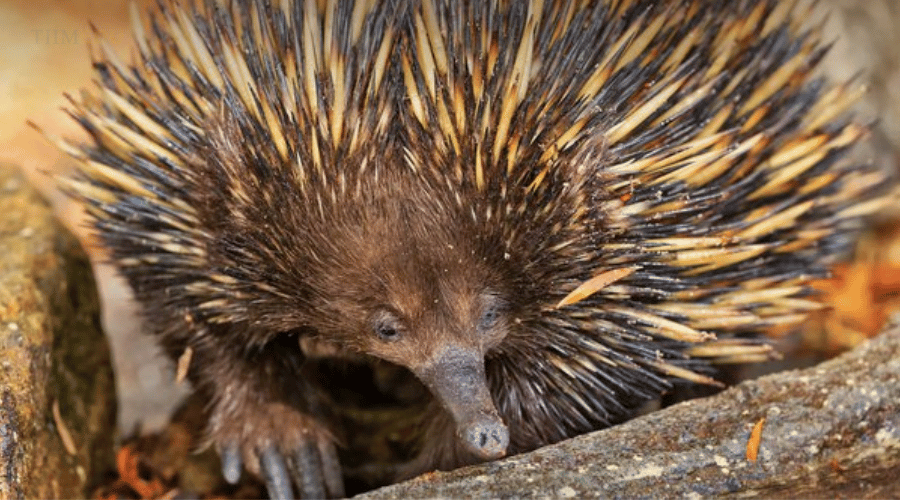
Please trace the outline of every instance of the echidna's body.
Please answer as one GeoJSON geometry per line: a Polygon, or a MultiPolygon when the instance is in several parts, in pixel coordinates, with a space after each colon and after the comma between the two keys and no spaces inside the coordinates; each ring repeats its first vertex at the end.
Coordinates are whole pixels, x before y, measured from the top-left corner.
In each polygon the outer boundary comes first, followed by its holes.
{"type": "Polygon", "coordinates": [[[673,380],[710,381],[699,374],[709,362],[765,358],[766,348],[731,336],[801,319],[811,307],[806,286],[847,243],[847,230],[880,203],[870,193],[879,175],[839,166],[840,154],[863,134],[863,128],[840,116],[851,99],[846,87],[830,87],[809,75],[823,52],[814,33],[802,31],[793,2],[645,1],[285,1],[208,3],[196,13],[166,4],[149,31],[136,22],[140,61],[128,68],[108,54],[97,66],[102,90],[77,105],[74,113],[94,139],[93,146],[63,146],[82,159],[81,175],[66,186],[88,203],[99,235],[143,306],[150,327],[174,356],[191,347],[190,377],[213,400],[210,436],[224,455],[225,475],[234,480],[242,465],[267,474],[273,494],[287,493],[285,470],[302,470],[306,493],[340,493],[327,412],[319,381],[305,376],[299,339],[313,339],[334,349],[378,357],[411,369],[437,396],[419,469],[455,465],[535,448],[621,419],[634,404],[668,390],[673,380]]]}

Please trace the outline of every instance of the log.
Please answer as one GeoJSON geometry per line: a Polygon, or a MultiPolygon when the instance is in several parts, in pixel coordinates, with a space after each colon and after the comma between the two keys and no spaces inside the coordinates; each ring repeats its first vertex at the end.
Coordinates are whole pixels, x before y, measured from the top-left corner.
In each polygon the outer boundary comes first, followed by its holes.
{"type": "Polygon", "coordinates": [[[739,384],[715,396],[682,403],[610,428],[575,438],[519,456],[448,472],[436,472],[358,496],[362,499],[424,498],[428,497],[473,498],[670,498],[726,496],[778,498],[807,498],[838,497],[873,498],[900,497],[900,327],[892,326],[878,337],[837,358],[805,370],[782,372],[739,384]],[[751,435],[761,420],[756,461],[747,458],[751,435]]]}

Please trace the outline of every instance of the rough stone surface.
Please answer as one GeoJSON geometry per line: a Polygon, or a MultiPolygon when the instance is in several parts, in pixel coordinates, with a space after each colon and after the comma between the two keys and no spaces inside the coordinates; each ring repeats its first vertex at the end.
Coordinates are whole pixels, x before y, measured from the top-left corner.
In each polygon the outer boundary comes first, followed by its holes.
{"type": "Polygon", "coordinates": [[[89,264],[76,242],[55,220],[49,207],[26,182],[15,167],[0,164],[0,500],[24,498],[68,498],[85,497],[112,463],[115,416],[115,394],[108,347],[99,327],[99,305],[89,264]]]}
{"type": "Polygon", "coordinates": [[[365,494],[357,498],[376,499],[440,497],[459,498],[692,498],[728,496],[774,498],[900,498],[900,339],[900,328],[895,326],[879,337],[838,358],[806,370],[784,372],[740,384],[714,397],[686,402],[606,430],[575,438],[525,455],[445,473],[434,473],[365,494]],[[757,462],[747,459],[747,445],[754,424],[765,416],[757,462]]]}
{"type": "Polygon", "coordinates": [[[868,89],[854,108],[862,119],[871,121],[871,138],[861,147],[855,148],[854,157],[863,161],[873,161],[895,175],[900,164],[900,79],[900,32],[897,28],[900,23],[900,3],[895,0],[828,0],[817,2],[812,19],[823,20],[823,40],[834,43],[823,61],[823,72],[836,81],[846,81],[852,79],[868,89]]]}

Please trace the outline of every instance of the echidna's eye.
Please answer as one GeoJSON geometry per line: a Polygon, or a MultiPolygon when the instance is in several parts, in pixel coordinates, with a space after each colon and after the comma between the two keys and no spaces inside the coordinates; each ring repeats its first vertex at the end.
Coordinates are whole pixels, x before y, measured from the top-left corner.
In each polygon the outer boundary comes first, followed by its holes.
{"type": "Polygon", "coordinates": [[[482,312],[477,325],[479,332],[485,332],[495,327],[499,320],[503,309],[503,301],[493,293],[488,293],[483,296],[482,301],[482,312]]]}
{"type": "Polygon", "coordinates": [[[378,325],[376,328],[376,333],[382,340],[391,341],[396,339],[399,335],[397,329],[389,325],[378,325]]]}
{"type": "Polygon", "coordinates": [[[498,310],[492,307],[484,311],[479,321],[478,328],[483,331],[492,328],[498,321],[500,314],[498,310]]]}
{"type": "Polygon", "coordinates": [[[396,317],[392,314],[388,312],[381,312],[375,316],[372,323],[372,327],[377,337],[383,341],[390,342],[398,340],[401,336],[402,329],[396,317]]]}

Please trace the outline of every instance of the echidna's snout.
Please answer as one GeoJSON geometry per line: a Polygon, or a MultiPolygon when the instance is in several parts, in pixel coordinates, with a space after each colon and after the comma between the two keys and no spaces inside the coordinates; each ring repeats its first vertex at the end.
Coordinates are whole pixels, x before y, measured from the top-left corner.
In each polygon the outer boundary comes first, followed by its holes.
{"type": "Polygon", "coordinates": [[[438,399],[446,410],[452,414],[457,427],[457,435],[469,451],[479,457],[486,460],[499,458],[505,455],[509,442],[509,431],[496,410],[486,382],[483,354],[476,349],[453,346],[447,348],[433,358],[430,363],[415,370],[416,374],[438,399]]]}
{"type": "Polygon", "coordinates": [[[484,459],[496,459],[504,456],[509,443],[509,434],[508,429],[496,415],[486,415],[484,419],[470,423],[464,427],[460,427],[461,438],[469,451],[484,459]]]}

